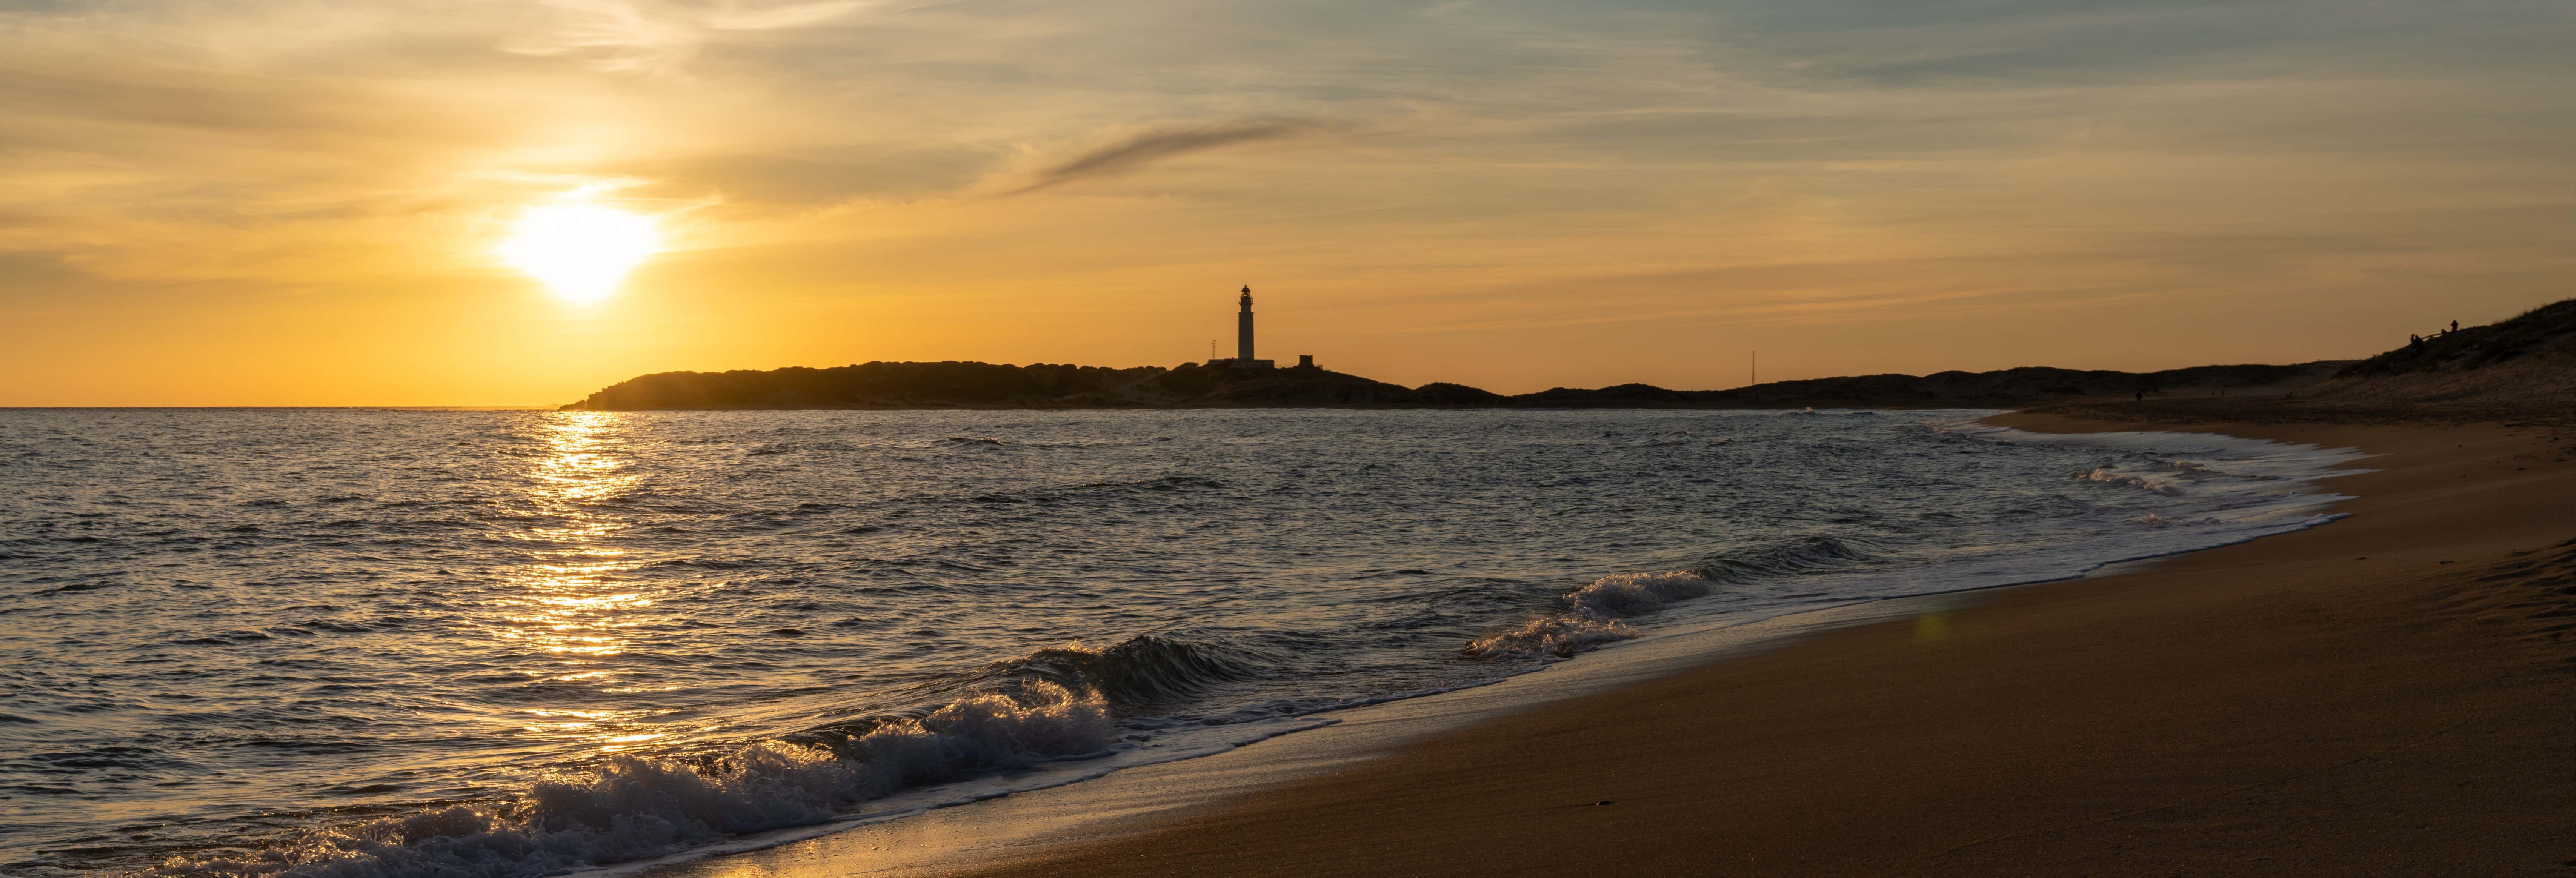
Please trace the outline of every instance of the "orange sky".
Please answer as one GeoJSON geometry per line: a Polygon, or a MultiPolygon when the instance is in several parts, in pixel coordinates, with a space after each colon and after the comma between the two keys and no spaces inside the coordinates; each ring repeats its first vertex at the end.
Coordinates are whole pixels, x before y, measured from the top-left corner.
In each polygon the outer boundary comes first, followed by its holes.
{"type": "Polygon", "coordinates": [[[1448,379],[1505,392],[1638,381],[1692,389],[1739,385],[1757,347],[1766,379],[2039,365],[2131,369],[2363,356],[2450,320],[2484,323],[2576,292],[2576,32],[2564,4],[1721,2],[1710,3],[650,2],[352,3],[241,1],[16,4],[0,12],[0,405],[549,405],[644,372],[941,359],[1174,366],[1231,337],[1236,286],[1255,287],[1264,353],[1406,384],[1448,379]],[[605,302],[566,303],[495,255],[521,211],[587,185],[602,204],[658,218],[668,243],[605,302]]]}

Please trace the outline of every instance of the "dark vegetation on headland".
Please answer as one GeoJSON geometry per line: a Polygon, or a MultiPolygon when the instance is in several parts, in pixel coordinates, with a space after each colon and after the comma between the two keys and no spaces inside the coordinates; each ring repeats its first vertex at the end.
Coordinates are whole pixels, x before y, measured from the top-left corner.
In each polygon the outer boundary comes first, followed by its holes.
{"type": "Polygon", "coordinates": [[[1411,388],[1320,368],[1302,367],[1250,371],[1205,368],[1199,364],[1121,369],[1041,364],[1025,366],[954,362],[879,362],[823,369],[797,367],[763,371],[675,372],[646,375],[609,387],[565,408],[601,410],[1016,407],[1039,408],[1152,408],[1346,406],[1397,407],[1670,407],[1765,408],[1809,406],[1918,406],[2013,404],[2083,395],[2203,387],[2256,387],[2317,380],[2345,364],[2333,362],[2288,366],[2218,366],[2145,373],[2026,368],[1981,373],[1947,372],[1921,377],[1894,374],[1778,382],[1728,390],[1679,391],[1637,383],[1594,389],[1561,388],[1509,396],[1444,381],[1411,388]]]}
{"type": "Polygon", "coordinates": [[[576,410],[761,409],[1366,407],[1584,408],[2028,407],[2052,404],[2166,406],[2158,411],[2200,411],[2221,400],[2276,409],[2299,400],[2320,411],[2331,399],[2355,406],[2392,382],[2409,385],[2399,396],[2443,396],[2462,412],[2501,412],[2527,419],[2544,398],[2495,404],[2493,386],[2518,386],[2576,365],[2576,302],[2561,302],[2491,326],[2465,329],[2365,360],[2282,365],[2205,366],[2145,373],[2029,367],[1976,373],[1951,371],[1922,376],[1887,374],[1775,382],[1725,390],[1683,391],[1636,383],[1593,389],[1560,388],[1509,396],[1442,381],[1411,388],[1315,367],[1239,371],[1188,362],[1177,367],[1112,368],[1042,364],[1019,366],[973,362],[874,362],[844,367],[660,373],[630,379],[563,408],[576,410]]]}

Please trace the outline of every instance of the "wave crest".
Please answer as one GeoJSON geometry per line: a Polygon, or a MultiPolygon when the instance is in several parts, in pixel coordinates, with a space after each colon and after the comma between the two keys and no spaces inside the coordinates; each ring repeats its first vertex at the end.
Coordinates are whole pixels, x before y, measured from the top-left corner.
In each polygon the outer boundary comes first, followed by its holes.
{"type": "Polygon", "coordinates": [[[1709,562],[1703,569],[1703,575],[1712,580],[1735,583],[1835,568],[1878,559],[1865,542],[1821,535],[1814,535],[1773,544],[1754,551],[1720,557],[1709,562]]]}
{"type": "Polygon", "coordinates": [[[1151,634],[1132,637],[1097,650],[1078,642],[1038,650],[1023,657],[994,663],[969,679],[980,688],[1005,688],[1027,680],[1038,680],[1070,691],[1096,693],[1114,705],[1129,707],[1168,703],[1187,699],[1219,684],[1263,678],[1270,665],[1254,654],[1220,645],[1151,634]]]}
{"type": "Polygon", "coordinates": [[[1621,621],[1626,617],[1655,612],[1671,602],[1706,595],[1714,583],[1695,571],[1680,571],[1657,574],[1616,574],[1599,579],[1564,596],[1566,611],[1530,620],[1519,626],[1468,642],[1464,651],[1470,656],[1492,659],[1536,659],[1552,656],[1563,658],[1607,643],[1637,637],[1637,630],[1621,621]]]}
{"type": "Polygon", "coordinates": [[[899,788],[1106,751],[1118,737],[1105,699],[1034,679],[1013,695],[986,693],[960,699],[915,718],[891,718],[843,733],[811,732],[801,741],[762,741],[711,759],[688,760],[616,756],[584,770],[538,782],[508,802],[465,806],[313,831],[291,844],[239,855],[169,859],[150,874],[212,878],[283,875],[287,878],[428,878],[432,876],[519,878],[665,855],[739,834],[815,824],[899,788]]]}
{"type": "Polygon", "coordinates": [[[2111,484],[2125,485],[2165,496],[2179,496],[2182,492],[2180,486],[2170,482],[2138,475],[2127,474],[2101,468],[2074,473],[2073,478],[2111,484]]]}

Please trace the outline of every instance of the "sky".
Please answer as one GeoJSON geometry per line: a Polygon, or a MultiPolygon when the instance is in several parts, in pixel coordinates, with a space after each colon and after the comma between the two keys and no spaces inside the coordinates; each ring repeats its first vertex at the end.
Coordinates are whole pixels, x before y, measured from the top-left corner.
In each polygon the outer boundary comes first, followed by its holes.
{"type": "Polygon", "coordinates": [[[1451,380],[1505,393],[1639,381],[1688,390],[1740,386],[1757,350],[1764,380],[2035,365],[2131,370],[2368,356],[2454,320],[2482,324],[2576,293],[2576,21],[2567,2],[1848,0],[1289,2],[1182,0],[331,2],[315,0],[0,0],[0,405],[555,405],[640,373],[929,359],[1170,366],[1232,349],[1236,288],[1255,289],[1262,353],[1404,384],[1451,380]],[[651,218],[663,246],[598,302],[567,301],[500,255],[527,210],[575,200],[651,218]]]}

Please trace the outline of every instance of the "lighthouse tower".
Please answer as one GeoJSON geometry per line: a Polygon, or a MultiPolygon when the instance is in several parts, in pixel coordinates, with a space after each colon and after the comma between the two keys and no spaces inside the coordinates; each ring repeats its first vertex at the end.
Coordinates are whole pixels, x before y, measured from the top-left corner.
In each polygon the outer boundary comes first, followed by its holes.
{"type": "Polygon", "coordinates": [[[1238,320],[1238,356],[1230,359],[1211,359],[1206,363],[1209,368],[1240,370],[1258,370],[1275,368],[1273,361],[1255,359],[1254,326],[1254,317],[1249,286],[1242,287],[1238,320]]]}
{"type": "Polygon", "coordinates": [[[1254,320],[1250,290],[1247,284],[1242,289],[1240,301],[1238,349],[1237,360],[1248,363],[1255,361],[1254,320]]]}

